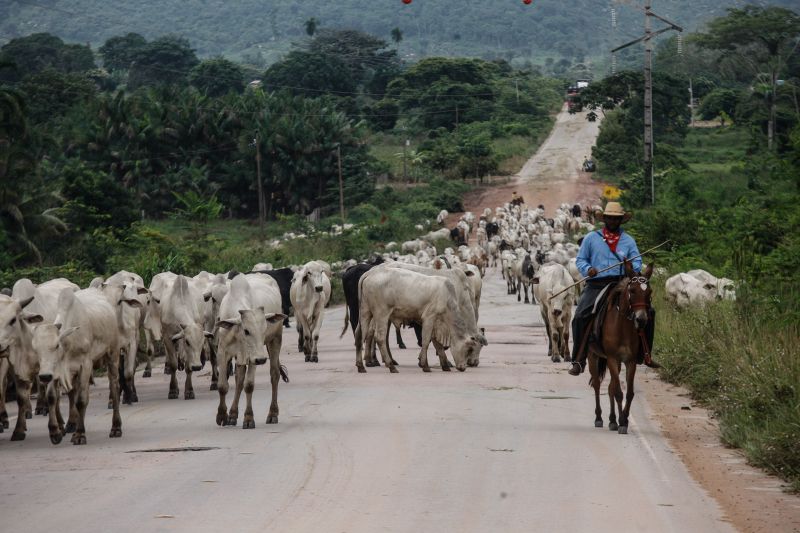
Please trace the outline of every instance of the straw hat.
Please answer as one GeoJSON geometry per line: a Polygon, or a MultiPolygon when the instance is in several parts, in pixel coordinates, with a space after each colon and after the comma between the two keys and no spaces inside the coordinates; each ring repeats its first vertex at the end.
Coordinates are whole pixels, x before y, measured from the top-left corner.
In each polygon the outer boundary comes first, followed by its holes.
{"type": "Polygon", "coordinates": [[[632,217],[632,212],[625,212],[620,203],[618,202],[608,202],[604,210],[597,212],[603,216],[622,217],[622,223],[629,221],[632,217]]]}

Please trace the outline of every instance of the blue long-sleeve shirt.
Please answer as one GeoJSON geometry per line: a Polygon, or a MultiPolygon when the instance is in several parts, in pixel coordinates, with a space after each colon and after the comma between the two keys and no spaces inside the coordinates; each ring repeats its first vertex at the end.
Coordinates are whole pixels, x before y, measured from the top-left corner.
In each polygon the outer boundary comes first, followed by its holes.
{"type": "MultiPolygon", "coordinates": [[[[578,253],[576,260],[577,267],[583,277],[588,276],[588,271],[592,266],[599,271],[616,263],[623,259],[638,256],[639,252],[634,239],[624,231],[620,230],[621,234],[616,250],[619,259],[613,254],[604,239],[601,230],[592,232],[585,236],[578,253]]],[[[619,269],[615,268],[598,274],[595,279],[604,277],[624,275],[624,265],[620,265],[619,269]]],[[[640,272],[642,267],[642,261],[640,257],[632,261],[632,265],[635,272],[640,272]]]]}

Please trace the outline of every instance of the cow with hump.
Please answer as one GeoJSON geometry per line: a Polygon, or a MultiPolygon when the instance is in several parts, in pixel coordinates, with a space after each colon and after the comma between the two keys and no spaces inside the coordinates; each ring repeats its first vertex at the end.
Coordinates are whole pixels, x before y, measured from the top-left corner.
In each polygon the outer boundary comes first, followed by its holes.
{"type": "Polygon", "coordinates": [[[541,315],[545,324],[548,337],[548,354],[553,362],[560,362],[562,355],[566,361],[570,361],[569,340],[575,294],[575,289],[566,289],[575,283],[568,270],[562,265],[555,263],[550,263],[541,267],[533,281],[535,298],[540,304],[541,315]]]}
{"type": "Polygon", "coordinates": [[[269,358],[272,393],[272,399],[266,424],[277,423],[279,411],[277,402],[278,382],[281,376],[288,382],[288,378],[280,365],[280,352],[282,344],[283,321],[286,317],[282,312],[281,294],[277,284],[271,277],[260,274],[239,275],[231,280],[230,289],[220,303],[219,318],[216,324],[217,340],[217,355],[221,377],[218,382],[219,402],[216,418],[216,424],[236,426],[238,417],[238,405],[242,389],[246,395],[246,406],[242,429],[251,429],[255,427],[252,399],[255,383],[256,366],[265,364],[269,358]],[[235,392],[229,412],[226,405],[226,397],[228,390],[228,363],[235,360],[235,392]]]}
{"type": "Polygon", "coordinates": [[[54,324],[41,324],[34,329],[33,346],[40,358],[39,380],[47,385],[47,397],[49,412],[48,426],[51,442],[56,445],[61,442],[63,435],[74,428],[74,432],[71,440],[73,444],[86,444],[85,416],[89,398],[89,387],[93,369],[105,363],[107,371],[113,410],[110,438],[121,437],[122,433],[119,409],[119,359],[121,338],[119,334],[114,308],[99,289],[89,288],[75,292],[70,288],[63,288],[59,294],[57,315],[54,324]],[[60,411],[59,400],[61,388],[69,393],[70,407],[68,424],[65,429],[60,411]]]}
{"type": "MultiPolygon", "coordinates": [[[[372,269],[361,278],[359,287],[360,317],[356,335],[357,358],[355,363],[360,373],[366,372],[363,362],[363,351],[372,352],[373,345],[377,342],[383,361],[393,374],[397,372],[386,342],[389,323],[419,322],[422,327],[422,339],[418,365],[425,371],[430,371],[427,358],[427,348],[434,339],[443,348],[450,345],[457,370],[465,371],[468,358],[486,342],[477,330],[473,331],[467,325],[468,318],[461,313],[456,286],[447,278],[384,265],[372,269]]],[[[471,307],[469,316],[474,320],[471,307]]]]}
{"type": "Polygon", "coordinates": [[[292,283],[290,295],[292,305],[294,309],[298,334],[298,349],[304,353],[306,362],[318,362],[318,341],[324,315],[324,309],[331,296],[331,284],[324,265],[316,261],[310,261],[295,273],[292,283]]]}
{"type": "MultiPolygon", "coordinates": [[[[11,440],[24,440],[27,429],[26,420],[32,418],[32,407],[30,402],[31,388],[37,380],[40,369],[40,357],[33,347],[33,329],[44,323],[54,323],[58,309],[58,299],[60,291],[66,288],[75,291],[79,287],[62,277],[37,286],[27,279],[21,279],[14,284],[11,298],[3,295],[0,299],[0,431],[9,427],[8,416],[5,407],[6,381],[9,377],[14,379],[17,393],[18,416],[11,440]]],[[[40,384],[35,414],[47,414],[45,386],[40,384]]]]}

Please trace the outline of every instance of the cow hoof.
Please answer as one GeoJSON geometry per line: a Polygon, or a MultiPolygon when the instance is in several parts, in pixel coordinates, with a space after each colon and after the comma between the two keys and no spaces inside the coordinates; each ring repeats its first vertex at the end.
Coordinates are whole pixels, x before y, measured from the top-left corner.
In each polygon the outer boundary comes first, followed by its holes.
{"type": "Polygon", "coordinates": [[[311,362],[311,356],[309,355],[305,355],[305,362],[311,362]]]}
{"type": "Polygon", "coordinates": [[[187,400],[191,400],[195,399],[195,395],[193,391],[185,391],[184,395],[184,399],[187,400]]]}
{"type": "Polygon", "coordinates": [[[109,438],[119,438],[122,436],[122,432],[121,428],[112,428],[109,434],[109,438]]]}
{"type": "Polygon", "coordinates": [[[47,415],[48,413],[47,408],[41,407],[36,407],[34,413],[36,415],[47,415]]]}
{"type": "Polygon", "coordinates": [[[57,445],[61,443],[63,436],[60,432],[56,432],[58,433],[50,433],[50,439],[52,444],[57,445]]]}
{"type": "Polygon", "coordinates": [[[365,373],[367,372],[363,365],[357,365],[357,369],[358,373],[365,373]]]}
{"type": "Polygon", "coordinates": [[[561,357],[557,355],[555,355],[550,359],[555,363],[560,363],[561,361],[561,357]]]}
{"type": "Polygon", "coordinates": [[[529,299],[525,299],[524,303],[527,304],[531,303],[530,302],[529,299]]]}
{"type": "Polygon", "coordinates": [[[627,434],[628,426],[619,426],[618,431],[618,433],[623,435],[627,434]]]}
{"type": "Polygon", "coordinates": [[[232,426],[236,426],[238,421],[238,415],[234,416],[229,415],[227,419],[227,421],[226,425],[232,426]]]}
{"type": "Polygon", "coordinates": [[[316,355],[312,355],[310,361],[316,363],[318,363],[318,356],[316,355]]]}
{"type": "Polygon", "coordinates": [[[266,420],[266,424],[277,424],[278,422],[278,415],[269,415],[266,420]]]}
{"type": "Polygon", "coordinates": [[[391,364],[396,366],[400,364],[395,360],[392,357],[391,364]]]}
{"type": "Polygon", "coordinates": [[[10,427],[8,419],[4,419],[2,422],[2,425],[4,429],[8,429],[10,427]]]}
{"type": "Polygon", "coordinates": [[[406,349],[406,345],[404,343],[400,343],[399,345],[398,343],[398,348],[401,349],[406,349]]]}
{"type": "Polygon", "coordinates": [[[421,367],[423,371],[423,372],[430,373],[431,371],[430,367],[426,365],[421,367]]]}
{"type": "Polygon", "coordinates": [[[143,378],[150,378],[152,374],[151,370],[149,369],[145,369],[142,375],[143,378]]]}
{"type": "Polygon", "coordinates": [[[71,441],[73,445],[86,445],[87,441],[85,435],[80,435],[76,433],[72,437],[71,441]]]}
{"type": "Polygon", "coordinates": [[[179,395],[177,390],[173,390],[175,391],[169,391],[168,395],[168,399],[178,399],[178,397],[179,395]]]}
{"type": "Polygon", "coordinates": [[[133,403],[138,403],[139,399],[138,400],[138,395],[135,391],[131,396],[131,399],[133,403]]]}
{"type": "Polygon", "coordinates": [[[379,364],[375,361],[368,360],[365,364],[368,367],[372,367],[379,366],[379,364]]]}
{"type": "Polygon", "coordinates": [[[442,371],[449,372],[451,371],[451,367],[448,365],[444,365],[441,367],[442,371]]]}
{"type": "Polygon", "coordinates": [[[64,434],[74,433],[76,430],[76,423],[70,422],[68,422],[65,427],[64,430],[64,434]]]}
{"type": "Polygon", "coordinates": [[[216,382],[212,382],[209,390],[213,391],[218,390],[218,386],[216,382]]]}
{"type": "Polygon", "coordinates": [[[250,419],[251,420],[244,420],[242,428],[245,429],[253,429],[255,428],[255,424],[254,420],[250,419]]]}
{"type": "Polygon", "coordinates": [[[617,431],[619,427],[617,423],[615,422],[610,422],[608,428],[611,431],[617,431]]]}
{"type": "Polygon", "coordinates": [[[13,432],[10,440],[13,441],[20,441],[25,440],[26,435],[24,432],[20,432],[14,431],[16,432],[13,432]]]}
{"type": "Polygon", "coordinates": [[[399,372],[395,366],[393,365],[392,365],[389,367],[390,373],[399,373],[399,372]]]}
{"type": "Polygon", "coordinates": [[[479,365],[479,361],[473,361],[467,363],[467,366],[472,367],[478,367],[479,365]]]}
{"type": "Polygon", "coordinates": [[[603,422],[602,420],[595,420],[594,425],[597,428],[602,428],[604,423],[603,422]]]}
{"type": "Polygon", "coordinates": [[[216,416],[216,422],[218,426],[224,426],[227,419],[227,417],[226,413],[220,413],[218,412],[216,416]]]}

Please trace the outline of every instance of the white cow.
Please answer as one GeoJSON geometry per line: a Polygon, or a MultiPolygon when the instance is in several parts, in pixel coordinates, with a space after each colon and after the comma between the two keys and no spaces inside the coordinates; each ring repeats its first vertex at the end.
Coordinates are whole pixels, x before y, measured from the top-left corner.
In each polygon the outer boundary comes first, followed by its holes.
{"type": "Polygon", "coordinates": [[[280,289],[272,277],[258,274],[237,275],[230,284],[230,289],[222,300],[219,310],[220,317],[217,323],[217,355],[220,371],[218,390],[220,400],[215,421],[219,425],[236,425],[238,416],[238,402],[243,389],[246,395],[246,407],[243,424],[244,429],[255,428],[252,404],[252,394],[254,390],[256,366],[265,364],[269,355],[272,392],[272,401],[266,423],[278,423],[277,387],[281,372],[279,355],[282,343],[282,323],[286,316],[282,312],[280,289]],[[231,360],[236,362],[236,375],[234,399],[228,412],[226,404],[226,396],[228,389],[228,364],[231,360]]]}
{"type": "Polygon", "coordinates": [[[295,312],[298,335],[298,349],[304,352],[306,362],[318,362],[318,341],[324,315],[324,309],[330,298],[331,292],[330,281],[319,262],[313,261],[307,263],[298,271],[294,275],[290,291],[290,299],[295,312]]]}
{"type": "Polygon", "coordinates": [[[113,413],[109,438],[120,438],[122,433],[119,409],[119,360],[120,338],[114,308],[99,289],[89,288],[75,292],[70,288],[64,288],[59,294],[57,315],[54,324],[42,324],[34,329],[33,346],[40,358],[39,380],[46,384],[49,415],[48,427],[51,441],[55,445],[61,442],[64,433],[75,428],[71,441],[75,445],[86,444],[85,414],[89,399],[89,386],[94,368],[102,363],[106,364],[113,413]],[[69,391],[70,407],[68,426],[64,428],[59,405],[60,390],[69,391]]]}
{"type": "Polygon", "coordinates": [[[439,225],[443,225],[445,221],[449,214],[447,210],[441,210],[437,216],[437,222],[439,225]]]}
{"type": "Polygon", "coordinates": [[[690,275],[696,278],[706,284],[712,284],[715,286],[718,299],[729,300],[736,300],[735,287],[735,282],[727,278],[718,278],[706,271],[701,269],[695,269],[687,272],[690,275]]]}
{"type": "Polygon", "coordinates": [[[688,273],[679,273],[667,279],[665,284],[667,300],[679,308],[684,309],[693,306],[702,306],[719,298],[716,284],[708,282],[703,282],[688,273]]]}
{"type": "Polygon", "coordinates": [[[534,292],[536,299],[540,304],[541,315],[545,323],[548,336],[548,354],[554,362],[560,362],[562,355],[568,362],[570,358],[569,345],[570,326],[575,295],[573,290],[568,290],[551,299],[551,297],[571,285],[574,281],[566,268],[559,264],[553,264],[543,265],[538,271],[534,286],[534,292]]]}

